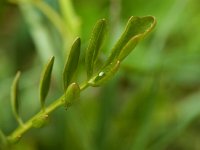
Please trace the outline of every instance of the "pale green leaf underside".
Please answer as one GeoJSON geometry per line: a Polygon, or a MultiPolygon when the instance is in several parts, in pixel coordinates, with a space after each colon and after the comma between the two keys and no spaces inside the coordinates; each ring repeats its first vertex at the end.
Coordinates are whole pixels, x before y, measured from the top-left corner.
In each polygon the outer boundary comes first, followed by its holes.
{"type": "Polygon", "coordinates": [[[94,74],[95,62],[98,58],[99,51],[102,45],[105,34],[105,27],[106,27],[104,19],[100,20],[95,26],[93,30],[92,36],[90,40],[89,46],[86,53],[86,67],[88,78],[89,79],[83,83],[85,84],[79,86],[77,83],[72,83],[73,78],[77,69],[79,60],[80,53],[80,49],[81,41],[78,37],[74,42],[69,53],[66,63],[64,67],[63,76],[63,81],[65,93],[53,103],[44,109],[45,100],[50,88],[51,77],[54,61],[54,57],[51,58],[44,69],[40,82],[40,99],[42,107],[44,111],[37,114],[29,121],[23,123],[18,116],[18,110],[19,112],[18,103],[18,83],[20,75],[20,72],[18,72],[13,82],[11,94],[12,99],[12,107],[14,114],[22,126],[14,131],[9,137],[9,141],[14,142],[18,141],[22,134],[24,133],[32,127],[41,127],[46,121],[47,114],[51,112],[63,104],[67,108],[79,98],[80,92],[90,85],[91,86],[99,86],[107,81],[115,75],[119,68],[121,61],[132,51],[139,41],[143,39],[154,27],[156,23],[155,18],[151,16],[144,17],[131,17],[128,22],[126,28],[124,32],[113,48],[110,55],[105,63],[97,73],[94,74]]]}

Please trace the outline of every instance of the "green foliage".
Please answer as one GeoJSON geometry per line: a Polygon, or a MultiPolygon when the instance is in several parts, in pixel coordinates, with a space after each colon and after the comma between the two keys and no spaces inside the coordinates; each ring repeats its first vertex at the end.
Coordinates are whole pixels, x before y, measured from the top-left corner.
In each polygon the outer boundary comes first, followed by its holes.
{"type": "MultiPolygon", "coordinates": [[[[17,141],[18,137],[19,137],[32,127],[38,128],[42,127],[45,123],[49,113],[56,109],[58,107],[63,104],[64,99],[64,105],[66,109],[74,103],[80,95],[80,91],[84,89],[89,85],[94,86],[99,86],[103,83],[107,82],[110,78],[114,76],[118,69],[120,64],[120,62],[117,57],[104,67],[98,73],[98,74],[93,77],[89,78],[93,73],[87,70],[89,69],[93,69],[95,61],[96,61],[99,51],[101,45],[103,40],[104,29],[105,20],[99,20],[95,26],[90,43],[91,44],[86,52],[86,72],[88,73],[89,80],[79,87],[78,83],[71,83],[77,69],[79,60],[81,44],[80,38],[77,38],[72,45],[67,58],[67,61],[64,67],[63,76],[63,81],[65,92],[59,99],[46,108],[44,108],[45,99],[49,91],[50,84],[52,71],[54,62],[54,57],[51,57],[44,70],[41,77],[40,84],[40,98],[42,109],[42,111],[37,114],[18,129],[17,129],[8,137],[9,141],[17,141]],[[90,67],[87,63],[93,64],[90,67]],[[91,59],[89,62],[87,59],[91,59]]],[[[17,89],[18,82],[20,73],[18,73],[15,78],[13,83],[12,98],[14,114],[18,117],[18,100],[16,95],[18,94],[17,89]]],[[[130,46],[128,51],[124,50],[123,54],[127,56],[130,50],[130,46]],[[127,54],[124,53],[128,52],[127,54]]],[[[131,36],[129,34],[125,34],[121,40],[127,39],[126,35],[127,36],[131,36]]],[[[152,28],[148,26],[145,26],[149,33],[152,28]]],[[[134,34],[134,36],[139,36],[135,34],[142,34],[138,32],[134,34]]],[[[141,25],[139,20],[138,24],[141,25]]],[[[134,22],[137,24],[137,20],[134,22]]],[[[138,26],[133,26],[136,28],[138,26]]],[[[148,32],[144,32],[144,34],[148,32]]]]}
{"type": "Polygon", "coordinates": [[[134,17],[132,16],[129,20],[127,24],[124,32],[121,36],[120,38],[115,45],[111,52],[111,54],[108,59],[106,63],[106,65],[114,61],[118,60],[122,61],[134,48],[140,40],[141,40],[155,27],[156,23],[155,18],[151,16],[141,17],[134,17]]]}
{"type": "Polygon", "coordinates": [[[12,0],[15,4],[10,4],[4,0],[0,4],[0,125],[3,134],[0,130],[0,149],[5,149],[8,142],[12,146],[6,149],[20,150],[56,149],[85,150],[175,150],[200,150],[199,117],[199,110],[200,65],[199,34],[193,34],[200,32],[199,9],[199,0],[174,0],[166,1],[154,0],[150,1],[132,0],[97,0],[93,1],[83,0],[79,1],[63,0],[12,0]],[[46,64],[51,56],[55,56],[56,60],[53,66],[51,90],[47,92],[48,96],[45,101],[45,112],[38,102],[38,83],[41,67],[46,64]],[[81,37],[81,53],[73,76],[65,89],[63,81],[63,66],[67,64],[71,49],[71,45],[76,37],[81,37]],[[13,74],[18,70],[23,71],[23,77],[20,81],[20,92],[15,95],[20,95],[17,120],[19,127],[13,119],[12,107],[8,107],[10,103],[10,89],[13,74]],[[145,41],[140,42],[156,24],[153,16],[141,17],[133,17],[146,15],[153,14],[159,22],[156,29],[145,41]],[[100,18],[109,18],[99,20],[91,31],[93,24],[100,18]],[[100,32],[101,38],[94,36],[95,32],[100,32]],[[90,86],[102,86],[99,88],[90,88],[90,86]],[[130,15],[134,16],[126,23],[130,15]],[[95,61],[86,58],[94,57],[95,61]],[[92,41],[99,44],[93,46],[92,41]],[[136,45],[137,49],[130,53],[136,45]],[[126,39],[121,38],[126,35],[126,39]],[[44,127],[40,129],[30,129],[44,127]],[[77,98],[80,93],[80,99],[77,98]],[[65,111],[69,107],[67,113],[65,111]],[[20,141],[16,144],[11,144],[20,141]]]}

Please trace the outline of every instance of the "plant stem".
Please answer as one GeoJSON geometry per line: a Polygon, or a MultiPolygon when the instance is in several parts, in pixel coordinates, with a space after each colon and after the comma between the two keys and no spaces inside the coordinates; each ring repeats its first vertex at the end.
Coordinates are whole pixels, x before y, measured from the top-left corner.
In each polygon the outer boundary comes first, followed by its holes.
{"type": "MultiPolygon", "coordinates": [[[[8,136],[7,137],[8,143],[17,143],[15,142],[19,141],[23,134],[32,128],[33,128],[33,121],[39,118],[43,118],[44,120],[45,122],[45,120],[51,112],[52,112],[59,107],[64,104],[64,100],[65,96],[64,94],[61,96],[51,104],[47,107],[46,107],[45,111],[42,111],[42,110],[35,115],[30,119],[22,124],[24,125],[22,126],[20,126],[15,130],[8,136]]],[[[89,84],[85,83],[80,86],[80,90],[82,91],[88,87],[88,85],[89,84]]]]}

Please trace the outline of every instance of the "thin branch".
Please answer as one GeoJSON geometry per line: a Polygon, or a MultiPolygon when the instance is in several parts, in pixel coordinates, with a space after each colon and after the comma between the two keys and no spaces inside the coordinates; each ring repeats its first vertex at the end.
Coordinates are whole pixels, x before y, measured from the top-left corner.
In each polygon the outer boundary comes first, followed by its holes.
{"type": "MultiPolygon", "coordinates": [[[[44,120],[47,119],[48,115],[52,112],[59,107],[64,104],[65,95],[64,94],[61,96],[51,104],[47,107],[46,106],[45,112],[43,111],[42,110],[35,115],[30,119],[28,121],[24,122],[23,126],[20,126],[15,130],[8,136],[7,137],[8,142],[11,143],[15,143],[21,139],[22,135],[32,128],[33,128],[33,121],[38,118],[44,118],[44,120]]],[[[89,84],[85,83],[81,85],[80,88],[81,91],[85,90],[88,86],[88,85],[89,84]]]]}

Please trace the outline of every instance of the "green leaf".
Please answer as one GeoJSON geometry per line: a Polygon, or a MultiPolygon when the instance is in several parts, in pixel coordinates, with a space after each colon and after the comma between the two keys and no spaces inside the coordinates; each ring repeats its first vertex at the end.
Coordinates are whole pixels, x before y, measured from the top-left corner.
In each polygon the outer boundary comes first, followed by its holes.
{"type": "Polygon", "coordinates": [[[101,47],[105,36],[106,30],[106,20],[104,19],[102,19],[100,20],[96,23],[92,32],[92,33],[87,50],[86,51],[85,61],[86,63],[86,69],[88,78],[90,78],[93,74],[93,70],[95,69],[93,69],[99,53],[101,47]]]}
{"type": "Polygon", "coordinates": [[[127,43],[122,49],[118,57],[118,60],[122,61],[125,57],[129,55],[131,51],[135,48],[137,44],[141,39],[143,37],[140,33],[139,35],[135,36],[127,42],[127,43]]]}
{"type": "Polygon", "coordinates": [[[80,95],[80,88],[78,84],[77,83],[73,83],[69,85],[65,93],[64,105],[66,109],[70,106],[78,99],[79,99],[80,95]]]}
{"type": "Polygon", "coordinates": [[[138,42],[144,38],[148,33],[152,31],[156,24],[156,21],[154,17],[152,16],[138,17],[134,17],[132,16],[129,20],[126,26],[126,28],[124,32],[119,39],[116,44],[113,48],[109,57],[105,65],[105,66],[109,64],[114,61],[119,60],[121,61],[122,60],[134,49],[138,42]]]}
{"type": "Polygon", "coordinates": [[[88,82],[88,84],[95,87],[95,86],[99,86],[107,81],[113,76],[114,76],[118,69],[120,65],[120,61],[116,61],[116,62],[111,63],[108,65],[103,69],[98,74],[91,78],[88,82]]]}
{"type": "Polygon", "coordinates": [[[75,72],[77,69],[80,53],[80,48],[81,42],[80,38],[77,38],[74,42],[72,46],[69,54],[68,57],[67,61],[64,68],[63,75],[64,90],[66,90],[68,86],[71,82],[74,76],[75,72]]]}
{"type": "Polygon", "coordinates": [[[54,56],[52,56],[44,69],[42,75],[41,74],[40,87],[40,100],[43,111],[44,110],[44,106],[46,97],[49,91],[51,79],[52,70],[54,62],[54,56]]]}
{"type": "Polygon", "coordinates": [[[11,104],[13,113],[15,117],[19,124],[22,124],[21,120],[19,116],[19,80],[21,73],[22,72],[18,71],[13,81],[11,88],[11,104]]]}

